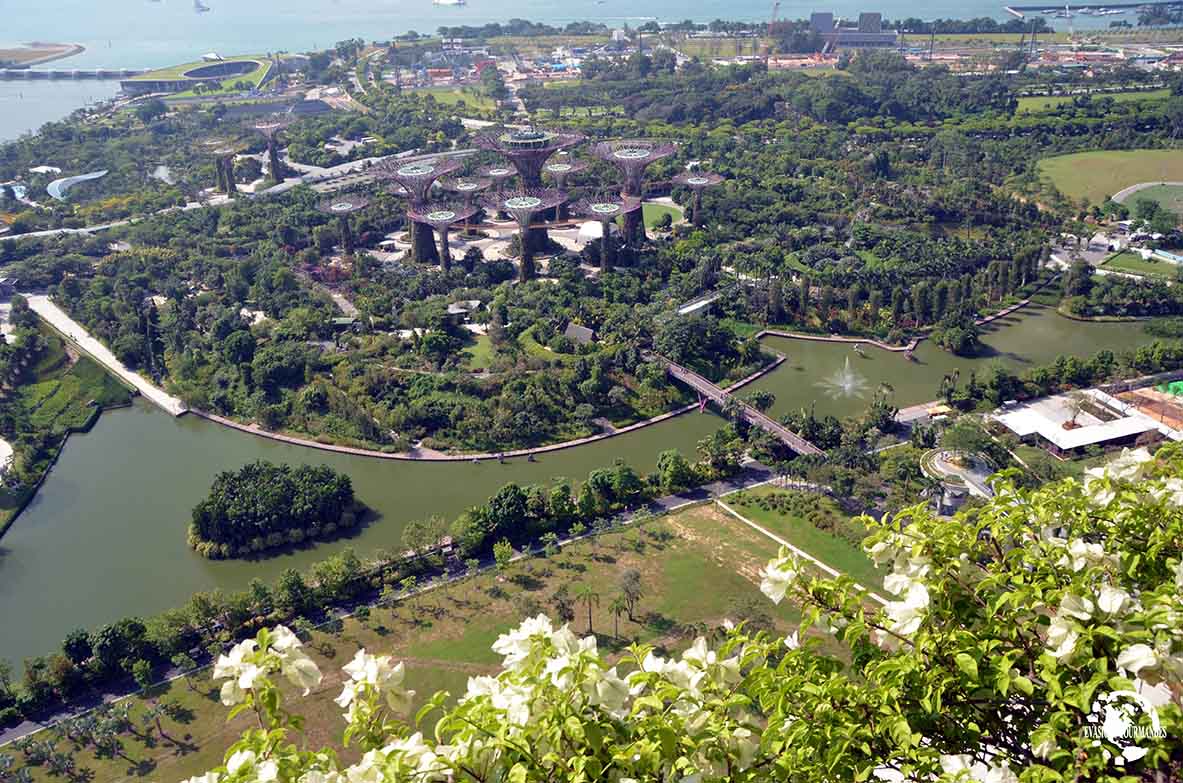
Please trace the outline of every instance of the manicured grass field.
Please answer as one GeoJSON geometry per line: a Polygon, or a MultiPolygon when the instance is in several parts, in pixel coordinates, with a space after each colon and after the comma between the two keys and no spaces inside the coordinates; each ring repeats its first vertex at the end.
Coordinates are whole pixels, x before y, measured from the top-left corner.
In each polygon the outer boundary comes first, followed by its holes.
{"type": "Polygon", "coordinates": [[[865,587],[879,591],[885,574],[877,569],[859,546],[819,527],[818,522],[827,516],[855,529],[862,527],[847,516],[833,499],[823,496],[787,491],[771,485],[765,486],[727,497],[725,501],[739,513],[810,554],[832,568],[850,575],[865,587]],[[779,508],[770,500],[778,496],[787,496],[788,503],[779,508]],[[797,506],[791,509],[785,506],[797,506]]]}
{"type": "Polygon", "coordinates": [[[1039,165],[1041,174],[1049,179],[1064,194],[1075,199],[1086,198],[1097,204],[1126,187],[1143,182],[1164,181],[1183,181],[1183,154],[1178,150],[1131,150],[1127,151],[1095,151],[1045,158],[1039,165]]]}
{"type": "Polygon", "coordinates": [[[130,392],[88,357],[82,356],[71,366],[61,341],[55,334],[44,332],[48,347],[33,371],[35,381],[18,387],[19,403],[28,411],[31,422],[37,429],[60,433],[71,427],[81,427],[89,420],[95,408],[126,403],[130,398],[130,392]]]}
{"type": "Polygon", "coordinates": [[[674,223],[683,219],[684,213],[680,208],[663,204],[649,203],[645,203],[642,208],[645,225],[647,229],[652,229],[663,215],[669,214],[674,223]]]}
{"type": "Polygon", "coordinates": [[[1177,279],[1181,267],[1164,261],[1142,259],[1138,254],[1128,251],[1124,251],[1109,258],[1102,267],[1103,269],[1172,280],[1177,279]]]}
{"type": "MultiPolygon", "coordinates": [[[[1070,104],[1076,96],[1036,96],[1019,98],[1017,112],[1022,113],[1035,113],[1054,110],[1066,104],[1070,104]]],[[[1164,99],[1170,96],[1170,90],[1165,88],[1160,90],[1105,93],[1097,93],[1093,97],[1098,99],[1105,97],[1111,98],[1116,102],[1123,102],[1164,99]]]]}
{"type": "Polygon", "coordinates": [[[440,86],[416,89],[411,93],[417,95],[430,95],[441,105],[456,108],[462,103],[467,107],[479,111],[493,111],[497,108],[494,101],[473,88],[440,86]]]}
{"type": "Polygon", "coordinates": [[[1137,191],[1124,199],[1125,205],[1133,208],[1139,200],[1149,200],[1157,202],[1163,208],[1177,215],[1183,215],[1183,187],[1171,185],[1158,185],[1137,191]]]}
{"type": "Polygon", "coordinates": [[[482,370],[488,368],[492,359],[493,347],[490,338],[486,335],[474,335],[474,339],[464,351],[469,357],[468,362],[468,366],[474,370],[482,370]]]}
{"type": "MultiPolygon", "coordinates": [[[[689,644],[686,628],[699,624],[716,627],[725,618],[750,618],[753,605],[783,634],[800,620],[787,602],[775,607],[759,594],[760,569],[775,554],[776,544],[711,506],[697,506],[659,520],[570,545],[554,556],[523,559],[499,573],[490,572],[372,611],[364,622],[351,618],[314,634],[307,647],[326,677],[322,685],[296,706],[308,719],[306,731],[310,746],[338,745],[343,722],[333,700],[341,690],[341,669],[359,646],[406,661],[409,687],[416,689],[415,709],[439,689],[462,694],[468,676],[497,672],[499,660],[489,648],[496,637],[525,616],[543,612],[555,617],[554,594],[560,587],[593,586],[601,598],[592,608],[591,624],[602,650],[614,656],[635,640],[655,645],[669,654],[689,644]],[[631,567],[641,571],[644,593],[632,618],[614,615],[610,608],[622,573],[631,567]]],[[[67,741],[58,742],[58,749],[73,754],[78,768],[92,770],[95,783],[120,780],[182,780],[220,764],[226,748],[254,719],[246,713],[228,724],[208,669],[130,699],[133,719],[142,715],[147,703],[161,699],[179,708],[161,724],[173,742],[152,731],[152,746],[129,734],[122,736],[124,758],[96,758],[91,749],[73,750],[67,741]]],[[[588,632],[587,607],[577,603],[572,628],[582,636],[588,632]]],[[[55,781],[43,767],[33,767],[35,783],[55,781]]],[[[341,758],[352,761],[352,751],[344,750],[341,758]]]]}

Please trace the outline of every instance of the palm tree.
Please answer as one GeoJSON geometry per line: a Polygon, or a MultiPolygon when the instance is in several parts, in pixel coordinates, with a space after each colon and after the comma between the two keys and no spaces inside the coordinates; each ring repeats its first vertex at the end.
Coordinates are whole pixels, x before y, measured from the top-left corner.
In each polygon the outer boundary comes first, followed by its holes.
{"type": "Polygon", "coordinates": [[[623,595],[618,595],[612,602],[609,607],[614,617],[614,637],[619,638],[619,619],[622,614],[627,614],[629,609],[629,604],[623,595]]]}
{"type": "Polygon", "coordinates": [[[594,607],[599,605],[601,596],[592,585],[581,583],[576,586],[574,593],[575,603],[584,603],[587,609],[588,631],[589,634],[594,634],[593,628],[592,613],[594,607]]]}

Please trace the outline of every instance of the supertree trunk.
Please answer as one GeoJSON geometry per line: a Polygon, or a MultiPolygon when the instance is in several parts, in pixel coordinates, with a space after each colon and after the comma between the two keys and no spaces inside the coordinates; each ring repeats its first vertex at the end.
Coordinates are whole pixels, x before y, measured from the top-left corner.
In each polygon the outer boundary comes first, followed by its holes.
{"type": "Polygon", "coordinates": [[[605,272],[610,270],[612,266],[610,232],[610,223],[602,223],[602,231],[600,261],[600,269],[605,272]]]}
{"type": "Polygon", "coordinates": [[[640,245],[645,237],[642,210],[636,210],[625,214],[624,219],[624,240],[630,245],[635,247],[640,245]]]}
{"type": "Polygon", "coordinates": [[[278,145],[273,137],[268,140],[268,152],[270,169],[272,178],[277,182],[282,182],[285,178],[285,169],[279,157],[278,145]]]}
{"type": "Polygon", "coordinates": [[[341,243],[345,256],[353,256],[355,248],[354,238],[350,220],[348,215],[342,215],[339,222],[340,223],[341,243]]]}
{"type": "Polygon", "coordinates": [[[411,229],[412,239],[412,259],[418,263],[433,264],[439,261],[433,229],[429,225],[418,223],[412,223],[411,229]]]}
{"type": "Polygon", "coordinates": [[[237,188],[234,173],[234,162],[232,157],[222,159],[224,190],[227,195],[232,198],[237,195],[237,188]]]}
{"type": "Polygon", "coordinates": [[[696,227],[701,226],[701,211],[702,189],[696,189],[694,193],[692,212],[692,224],[696,227]]]}
{"type": "Polygon", "coordinates": [[[521,256],[519,270],[519,282],[524,283],[534,278],[535,272],[533,256],[533,250],[529,247],[529,243],[527,239],[528,231],[524,226],[519,233],[521,248],[521,256]]]}
{"type": "Polygon", "coordinates": [[[442,225],[439,229],[439,249],[441,260],[441,268],[445,273],[450,271],[452,261],[449,242],[449,229],[447,225],[442,225]]]}

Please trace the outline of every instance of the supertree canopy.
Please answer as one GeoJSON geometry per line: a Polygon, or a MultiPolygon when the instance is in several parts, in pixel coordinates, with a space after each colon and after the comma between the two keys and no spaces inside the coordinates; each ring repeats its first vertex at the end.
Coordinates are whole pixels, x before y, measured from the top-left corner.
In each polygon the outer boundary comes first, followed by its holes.
{"type": "Polygon", "coordinates": [[[269,164],[272,178],[277,182],[282,182],[287,176],[286,168],[279,159],[278,146],[278,135],[294,121],[290,117],[276,116],[255,124],[254,129],[266,138],[269,164]]]}
{"type": "Polygon", "coordinates": [[[482,178],[491,180],[496,191],[502,193],[508,180],[514,177],[516,173],[513,168],[503,165],[496,165],[482,168],[479,173],[482,178]]]}
{"type": "Polygon", "coordinates": [[[241,150],[240,146],[231,140],[223,138],[212,138],[205,141],[203,145],[214,158],[216,188],[233,198],[237,193],[233,169],[233,159],[235,154],[241,150]]]}
{"type": "Polygon", "coordinates": [[[471,204],[457,204],[437,203],[408,209],[408,217],[416,223],[434,228],[439,233],[439,249],[442,270],[446,272],[450,270],[452,261],[449,242],[449,232],[451,225],[467,221],[480,210],[471,204]]]}
{"type": "MultiPolygon", "coordinates": [[[[431,190],[436,181],[460,168],[460,162],[454,159],[436,159],[413,162],[402,162],[388,158],[377,166],[374,173],[376,178],[395,182],[406,191],[410,208],[421,209],[429,200],[431,190]]],[[[409,231],[412,237],[412,256],[415,261],[432,264],[438,260],[430,225],[410,221],[409,231]]]]}
{"type": "Polygon", "coordinates": [[[518,172],[523,187],[536,188],[542,185],[542,169],[547,160],[557,152],[576,146],[585,139],[581,134],[552,131],[531,128],[490,133],[477,136],[475,142],[478,147],[496,152],[508,160],[518,172]]]}
{"type": "Polygon", "coordinates": [[[694,171],[680,173],[672,178],[673,183],[691,189],[693,193],[692,224],[696,226],[700,225],[701,199],[703,189],[718,185],[725,180],[722,176],[714,173],[694,171]]]}
{"type": "MultiPolygon", "coordinates": [[[[550,178],[559,190],[565,189],[568,177],[585,170],[588,166],[587,162],[563,155],[544,166],[544,171],[550,178]]],[[[567,211],[566,204],[557,207],[556,216],[557,220],[565,220],[567,211]]]]}
{"type": "MultiPolygon", "coordinates": [[[[596,143],[592,149],[592,154],[601,159],[614,165],[621,171],[622,179],[621,195],[627,197],[644,198],[644,171],[653,163],[675,153],[677,147],[671,142],[646,139],[619,139],[596,143]]],[[[643,238],[643,225],[639,214],[635,211],[626,216],[624,234],[631,244],[643,238]]]]}
{"type": "Polygon", "coordinates": [[[611,226],[620,218],[627,218],[631,214],[635,214],[641,207],[641,200],[630,197],[603,195],[581,200],[573,206],[576,213],[600,222],[602,228],[600,266],[602,270],[610,270],[612,265],[610,245],[611,239],[611,226]]]}
{"type": "Polygon", "coordinates": [[[622,195],[643,198],[643,175],[648,166],[659,160],[674,154],[676,148],[673,143],[659,140],[637,139],[621,139],[600,142],[593,146],[592,153],[597,157],[618,167],[622,174],[622,195]]]}
{"type": "Polygon", "coordinates": [[[527,239],[531,222],[537,214],[553,209],[566,200],[566,194],[561,191],[550,189],[523,188],[498,194],[486,199],[486,207],[492,210],[498,210],[509,214],[518,224],[521,249],[521,263],[519,269],[519,281],[524,282],[534,277],[533,249],[527,239]]]}
{"type": "Polygon", "coordinates": [[[340,195],[321,201],[318,205],[318,210],[325,214],[337,217],[339,221],[341,245],[346,256],[352,256],[355,248],[354,238],[350,216],[354,213],[365,209],[369,204],[368,198],[354,194],[340,195]]]}

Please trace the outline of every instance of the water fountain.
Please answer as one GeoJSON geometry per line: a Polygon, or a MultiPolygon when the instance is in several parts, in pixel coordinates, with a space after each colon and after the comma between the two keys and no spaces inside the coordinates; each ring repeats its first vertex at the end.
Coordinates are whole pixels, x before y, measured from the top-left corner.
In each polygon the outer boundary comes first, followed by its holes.
{"type": "Polygon", "coordinates": [[[847,356],[843,367],[830,376],[818,382],[817,385],[840,397],[862,397],[870,386],[868,379],[854,370],[851,365],[850,357],[847,356]]]}

